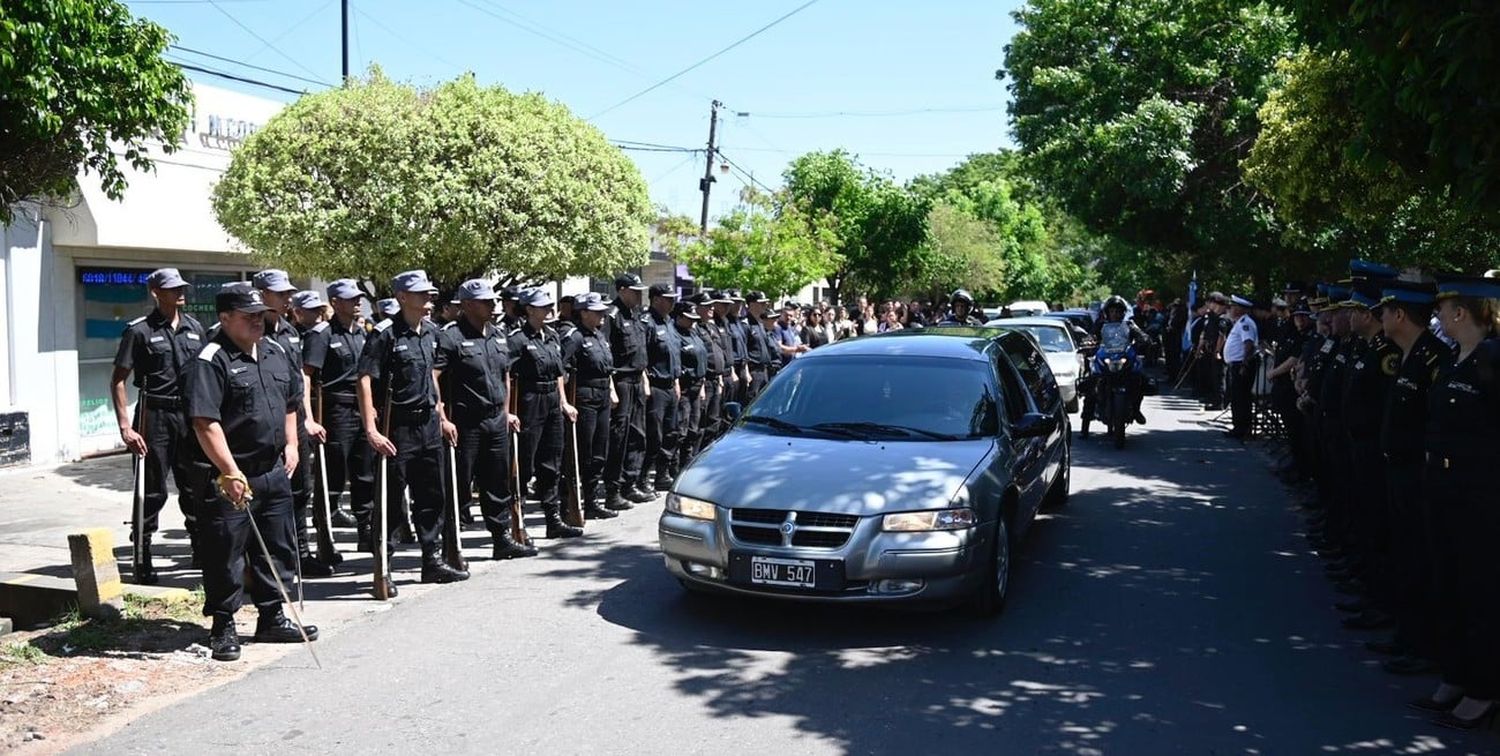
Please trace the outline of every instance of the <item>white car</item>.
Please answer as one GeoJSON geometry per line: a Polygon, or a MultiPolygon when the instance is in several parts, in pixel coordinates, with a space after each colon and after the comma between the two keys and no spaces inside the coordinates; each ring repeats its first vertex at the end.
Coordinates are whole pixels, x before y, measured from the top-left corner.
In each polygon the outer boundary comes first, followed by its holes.
{"type": "Polygon", "coordinates": [[[1076,413],[1080,410],[1077,383],[1083,373],[1085,358],[1079,351],[1067,321],[1055,318],[1037,317],[1023,317],[1019,318],[996,319],[986,325],[1024,331],[1030,334],[1040,346],[1050,369],[1053,374],[1069,413],[1076,413]]]}
{"type": "Polygon", "coordinates": [[[1050,311],[1050,308],[1046,302],[1035,300],[1023,300],[1011,303],[1008,308],[1013,317],[1026,317],[1039,315],[1050,311]]]}

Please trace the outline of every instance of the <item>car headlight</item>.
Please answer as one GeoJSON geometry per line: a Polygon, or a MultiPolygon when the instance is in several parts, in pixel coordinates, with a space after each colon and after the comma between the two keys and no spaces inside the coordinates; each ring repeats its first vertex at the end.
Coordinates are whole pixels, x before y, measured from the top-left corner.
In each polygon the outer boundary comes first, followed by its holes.
{"type": "Polygon", "coordinates": [[[967,508],[952,508],[948,509],[897,513],[885,515],[882,524],[883,530],[890,532],[915,532],[964,529],[974,526],[978,520],[973,509],[967,508]]]}
{"type": "Polygon", "coordinates": [[[680,495],[674,492],[667,495],[665,501],[665,507],[667,511],[673,512],[687,517],[711,521],[716,519],[716,506],[710,502],[680,495]]]}

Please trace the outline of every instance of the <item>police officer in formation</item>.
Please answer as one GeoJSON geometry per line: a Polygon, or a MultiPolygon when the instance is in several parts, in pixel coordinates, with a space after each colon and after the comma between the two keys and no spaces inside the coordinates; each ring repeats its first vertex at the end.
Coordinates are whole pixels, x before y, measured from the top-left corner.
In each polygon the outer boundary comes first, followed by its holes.
{"type": "Polygon", "coordinates": [[[738,290],[726,290],[720,292],[714,303],[714,321],[726,336],[729,346],[730,369],[725,390],[725,400],[745,404],[750,382],[745,324],[740,314],[745,302],[738,290]]]}
{"type": "Polygon", "coordinates": [[[773,345],[772,340],[763,320],[769,305],[764,294],[758,291],[750,291],[744,297],[747,314],[744,325],[746,350],[746,364],[748,379],[743,399],[745,403],[752,401],[761,393],[769,379],[773,367],[777,364],[779,351],[773,345]]]}
{"type": "Polygon", "coordinates": [[[646,431],[645,457],[638,487],[644,490],[665,491],[670,484],[676,462],[676,451],[679,438],[678,405],[681,395],[681,339],[675,323],[676,291],[670,285],[658,284],[650,287],[649,309],[642,321],[646,331],[647,375],[649,389],[646,431]],[[654,485],[648,481],[649,468],[655,471],[654,485]]]}
{"type": "Polygon", "coordinates": [[[367,338],[366,331],[360,324],[359,305],[364,296],[353,279],[339,279],[328,285],[325,292],[333,313],[331,319],[315,324],[303,337],[303,369],[318,421],[324,430],[323,448],[326,479],[315,477],[329,501],[335,503],[334,524],[343,527],[353,526],[357,529],[358,551],[370,552],[371,520],[374,498],[373,453],[364,434],[357,398],[358,364],[367,338]],[[349,512],[336,506],[347,484],[349,492],[349,512]]]}
{"type": "Polygon", "coordinates": [[[604,475],[607,508],[614,511],[630,509],[635,504],[654,500],[655,494],[641,487],[646,445],[646,421],[649,387],[646,371],[647,359],[647,328],[642,322],[641,299],[647,288],[636,274],[626,272],[615,279],[616,297],[602,326],[610,346],[614,370],[614,384],[619,401],[612,410],[610,443],[604,475]]]}
{"type": "Polygon", "coordinates": [[[615,383],[615,370],[611,348],[602,330],[605,314],[610,309],[599,294],[591,292],[575,297],[574,304],[576,323],[563,342],[564,360],[567,367],[577,415],[575,433],[577,447],[576,452],[584,517],[588,519],[611,519],[618,515],[607,506],[604,490],[604,473],[610,446],[612,414],[621,402],[615,383]]]}
{"type": "Polygon", "coordinates": [[[547,538],[570,538],[582,536],[582,529],[563,522],[560,511],[561,499],[559,485],[565,418],[569,423],[577,421],[577,410],[566,400],[564,381],[566,371],[561,342],[556,332],[546,322],[554,307],[552,296],[544,289],[533,289],[524,296],[526,321],[508,336],[508,348],[513,357],[513,385],[517,395],[520,419],[519,447],[520,495],[531,482],[533,496],[539,500],[545,517],[547,538]]]}
{"type": "Polygon", "coordinates": [[[689,462],[695,454],[699,443],[709,364],[709,351],[698,330],[701,318],[693,301],[677,301],[672,311],[680,354],[679,400],[677,410],[675,451],[670,463],[669,476],[675,480],[677,472],[689,462]]]}
{"type": "Polygon", "coordinates": [[[688,460],[721,433],[722,411],[732,365],[732,347],[728,332],[716,317],[718,310],[727,306],[731,301],[721,292],[703,291],[694,296],[693,301],[699,319],[695,327],[698,335],[704,346],[707,360],[706,375],[698,432],[687,455],[688,460]]]}
{"type": "Polygon", "coordinates": [[[1293,321],[1316,315],[1316,329],[1302,329],[1302,349],[1291,366],[1304,433],[1290,437],[1316,479],[1318,495],[1308,532],[1342,591],[1356,596],[1337,605],[1353,630],[1393,629],[1390,638],[1368,641],[1366,648],[1387,656],[1385,671],[1403,675],[1439,673],[1437,689],[1410,705],[1433,714],[1438,724],[1467,730],[1492,722],[1500,705],[1500,604],[1494,589],[1500,576],[1494,545],[1500,538],[1500,521],[1490,480],[1500,456],[1500,279],[1454,276],[1398,281],[1396,269],[1355,259],[1347,284],[1319,285],[1316,298],[1294,305],[1293,321]]]}

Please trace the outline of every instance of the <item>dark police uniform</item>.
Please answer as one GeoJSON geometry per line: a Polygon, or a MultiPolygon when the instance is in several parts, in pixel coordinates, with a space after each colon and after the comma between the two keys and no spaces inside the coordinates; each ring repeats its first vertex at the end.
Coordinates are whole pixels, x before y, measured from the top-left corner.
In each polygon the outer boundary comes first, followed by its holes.
{"type": "MultiPolygon", "coordinates": [[[[306,429],[306,416],[300,403],[297,409],[297,420],[299,463],[290,478],[293,493],[295,530],[304,570],[308,568],[312,559],[308,545],[307,526],[307,517],[313,492],[313,480],[316,476],[311,471],[315,461],[312,440],[306,429]]],[[[267,335],[285,350],[291,364],[293,381],[297,384],[297,393],[299,397],[306,391],[302,352],[303,346],[303,333],[284,317],[278,316],[274,329],[267,327],[267,335]]]]}
{"type": "MultiPolygon", "coordinates": [[[[253,498],[246,510],[238,509],[211,485],[203,509],[200,538],[203,547],[204,615],[214,618],[215,633],[233,625],[233,616],[242,604],[247,554],[255,555],[249,559],[250,597],[261,613],[261,629],[267,629],[281,617],[282,598],[275,579],[288,586],[292,579],[291,566],[296,559],[292,489],[284,464],[287,415],[295,414],[301,402],[301,383],[292,379],[292,359],[280,345],[268,338],[260,339],[253,354],[243,352],[221,331],[191,362],[187,376],[187,416],[219,423],[236,466],[246,476],[253,498]],[[250,528],[249,517],[253,517],[275,564],[265,564],[250,528]]],[[[316,629],[308,626],[309,637],[315,637],[316,629]]],[[[226,471],[213,470],[214,477],[226,471]]]]}
{"type": "Polygon", "coordinates": [[[1370,598],[1381,610],[1388,610],[1393,600],[1392,575],[1390,571],[1389,525],[1383,459],[1380,449],[1380,432],[1387,391],[1400,363],[1400,350],[1380,333],[1367,340],[1360,337],[1354,360],[1346,367],[1341,412],[1349,457],[1349,512],[1357,560],[1356,568],[1371,590],[1370,598]]]}
{"type": "Polygon", "coordinates": [[[315,398],[322,404],[316,408],[326,429],[325,456],[327,496],[331,506],[335,508],[347,481],[350,495],[350,507],[360,533],[369,533],[373,508],[374,479],[372,455],[359,414],[357,393],[358,363],[366,342],[366,332],[356,324],[346,327],[336,317],[331,321],[318,323],[303,336],[303,365],[310,372],[315,398]]]}
{"type": "MultiPolygon", "coordinates": [[[[699,451],[722,432],[722,409],[725,398],[724,386],[730,377],[732,355],[727,330],[710,316],[700,318],[695,328],[700,339],[704,345],[707,358],[706,377],[704,385],[704,397],[698,423],[698,433],[688,457],[699,451]]],[[[704,304],[711,304],[711,299],[705,296],[702,300],[704,304]]]]}
{"type": "MultiPolygon", "coordinates": [[[[577,452],[583,504],[586,516],[593,518],[607,518],[614,515],[601,507],[601,488],[604,484],[604,470],[610,450],[611,428],[611,384],[615,371],[610,346],[601,330],[591,330],[580,324],[563,343],[564,360],[569,369],[578,416],[576,424],[577,452]]],[[[587,306],[587,298],[578,306],[587,306]]]]}
{"type": "Polygon", "coordinates": [[[206,341],[204,327],[192,316],[180,309],[175,329],[159,310],[154,309],[149,315],[131,321],[123,331],[114,362],[114,367],[133,373],[133,381],[138,391],[135,426],[148,447],[144,462],[144,522],[133,529],[143,533],[143,564],[135,566],[137,581],[154,579],[149,548],[151,536],[157,529],[158,515],[166,501],[166,474],[170,470],[179,493],[179,504],[191,539],[197,531],[199,488],[202,482],[193,430],[184,410],[183,373],[206,341]]]}
{"type": "MultiPolygon", "coordinates": [[[[1271,399],[1273,408],[1282,421],[1287,433],[1287,441],[1293,455],[1294,466],[1297,476],[1305,478],[1312,473],[1312,461],[1307,452],[1307,429],[1304,417],[1297,405],[1297,392],[1294,380],[1294,371],[1288,371],[1273,379],[1271,387],[1271,399]]],[[[1301,359],[1307,341],[1311,334],[1311,330],[1298,330],[1293,323],[1288,323],[1278,334],[1274,344],[1273,355],[1274,366],[1279,366],[1293,359],[1301,359]]]]}
{"type": "MultiPolygon", "coordinates": [[[[725,400],[745,404],[749,385],[743,378],[746,368],[748,358],[746,325],[737,313],[742,303],[733,301],[723,321],[715,319],[727,336],[730,349],[732,379],[725,400]]],[[[719,432],[727,430],[727,426],[719,432]]]]}
{"type": "MultiPolygon", "coordinates": [[[[619,401],[612,411],[610,421],[610,439],[603,477],[607,498],[606,505],[611,509],[627,509],[631,507],[629,494],[633,493],[642,475],[646,442],[647,387],[644,383],[644,371],[647,363],[646,330],[639,313],[626,307],[617,300],[601,328],[611,350],[615,386],[619,401]]],[[[634,499],[644,501],[649,498],[643,494],[634,499]]],[[[638,283],[639,278],[629,278],[638,283]]]]}
{"type": "Polygon", "coordinates": [[[1351,333],[1333,339],[1333,347],[1321,377],[1317,402],[1319,435],[1322,453],[1320,459],[1321,469],[1326,481],[1324,488],[1327,498],[1324,503],[1327,511],[1324,533],[1329,545],[1345,549],[1351,536],[1350,501],[1350,455],[1348,449],[1348,437],[1342,418],[1343,405],[1342,397],[1347,371],[1354,361],[1361,341],[1358,336],[1351,333]]]}
{"type": "Polygon", "coordinates": [[[771,346],[771,340],[762,323],[753,314],[749,314],[745,320],[746,363],[750,374],[750,383],[746,391],[745,402],[753,401],[764,388],[768,380],[771,368],[777,363],[779,351],[771,346]]]}
{"type": "Polygon", "coordinates": [[[561,519],[559,481],[563,446],[564,420],[557,380],[565,374],[562,347],[554,330],[544,324],[539,330],[526,323],[508,335],[508,348],[513,357],[512,372],[521,422],[518,456],[522,491],[534,477],[533,494],[541,503],[546,519],[549,537],[578,534],[577,529],[565,526],[561,519]]]}
{"type": "Polygon", "coordinates": [[[1227,330],[1228,323],[1226,317],[1211,309],[1204,317],[1200,343],[1201,349],[1199,360],[1200,370],[1200,394],[1212,409],[1218,409],[1224,404],[1223,387],[1223,357],[1219,350],[1218,342],[1227,330]]]}
{"type": "Polygon", "coordinates": [[[646,439],[645,458],[638,487],[649,492],[653,485],[647,481],[648,467],[655,467],[654,489],[663,491],[674,474],[678,434],[678,380],[681,375],[681,339],[672,317],[661,315],[649,309],[642,321],[647,333],[647,372],[649,387],[648,411],[646,421],[646,439]]]}
{"type": "MultiPolygon", "coordinates": [[[[685,328],[674,322],[680,345],[681,379],[681,397],[679,401],[676,455],[673,467],[674,474],[688,463],[696,453],[702,438],[702,421],[706,390],[705,385],[709,380],[709,363],[711,358],[708,347],[698,332],[699,321],[685,328]]],[[[692,308],[690,303],[681,303],[679,307],[692,308]]]]}

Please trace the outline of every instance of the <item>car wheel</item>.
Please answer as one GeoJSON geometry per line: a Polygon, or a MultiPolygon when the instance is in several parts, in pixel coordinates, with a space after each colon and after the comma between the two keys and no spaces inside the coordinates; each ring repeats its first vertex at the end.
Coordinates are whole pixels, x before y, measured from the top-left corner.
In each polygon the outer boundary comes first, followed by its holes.
{"type": "Polygon", "coordinates": [[[1011,567],[1011,543],[1009,530],[1003,515],[997,519],[989,551],[989,557],[985,562],[985,573],[978,588],[969,605],[971,613],[979,617],[993,617],[999,615],[1003,610],[1008,592],[1011,567]]]}
{"type": "Polygon", "coordinates": [[[1071,433],[1065,438],[1063,456],[1058,474],[1049,488],[1044,503],[1045,508],[1059,508],[1066,504],[1070,497],[1071,483],[1071,433]]]}

